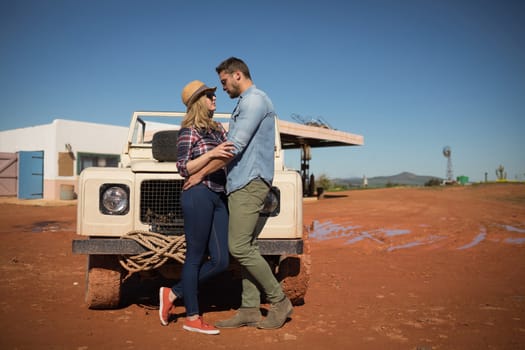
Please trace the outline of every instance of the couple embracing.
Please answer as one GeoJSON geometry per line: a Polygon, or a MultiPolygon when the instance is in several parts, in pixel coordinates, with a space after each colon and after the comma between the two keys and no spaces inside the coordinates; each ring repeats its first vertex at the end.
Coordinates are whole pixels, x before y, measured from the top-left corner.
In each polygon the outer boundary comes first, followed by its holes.
{"type": "Polygon", "coordinates": [[[252,326],[262,329],[274,329],[282,327],[293,310],[291,302],[286,296],[265,259],[261,255],[256,242],[255,229],[265,198],[272,184],[274,169],[275,113],[272,102],[267,95],[253,84],[248,66],[240,59],[231,57],[219,64],[216,69],[223,89],[231,98],[239,98],[231,117],[228,132],[212,118],[216,108],[215,87],[211,88],[199,81],[193,81],[186,85],[182,92],[182,99],[188,110],[180,128],[177,144],[177,166],[185,181],[181,197],[186,243],[186,256],[180,281],[170,288],[161,287],[159,293],[160,303],[159,314],[161,325],[168,325],[171,308],[177,299],[185,301],[186,317],[183,326],[185,330],[207,334],[220,334],[220,328],[236,328],[244,326],[252,326]],[[199,284],[222,272],[229,266],[229,254],[241,264],[242,278],[241,306],[232,318],[216,322],[214,326],[205,323],[199,311],[198,294],[199,284]],[[264,319],[260,311],[261,292],[271,305],[267,315],[264,319]]]}

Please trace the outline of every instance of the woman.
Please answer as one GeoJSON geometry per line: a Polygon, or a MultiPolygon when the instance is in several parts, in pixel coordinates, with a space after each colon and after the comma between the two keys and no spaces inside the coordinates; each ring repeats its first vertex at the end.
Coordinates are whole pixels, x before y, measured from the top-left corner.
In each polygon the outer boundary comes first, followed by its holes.
{"type": "MultiPolygon", "coordinates": [[[[228,215],[225,192],[226,174],[223,168],[203,178],[198,185],[182,192],[181,201],[184,218],[184,226],[186,242],[186,255],[181,280],[171,288],[161,287],[159,293],[160,301],[159,316],[162,325],[169,325],[169,312],[175,300],[183,298],[186,311],[186,318],[183,326],[185,330],[208,334],[220,334],[218,329],[203,322],[199,312],[198,297],[198,284],[207,280],[225,270],[229,263],[228,240],[228,215]]],[[[212,118],[216,108],[215,87],[211,88],[199,81],[192,81],[185,86],[182,92],[182,100],[188,109],[179,131],[177,144],[178,152],[177,166],[180,174],[186,178],[203,168],[211,160],[217,158],[230,158],[232,146],[226,139],[226,132],[220,123],[215,122],[212,118]]]]}

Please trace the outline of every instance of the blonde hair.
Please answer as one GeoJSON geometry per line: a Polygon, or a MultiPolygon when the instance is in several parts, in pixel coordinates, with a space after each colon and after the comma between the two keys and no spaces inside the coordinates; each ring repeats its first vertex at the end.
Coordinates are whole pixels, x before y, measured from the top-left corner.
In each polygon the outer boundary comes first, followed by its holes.
{"type": "Polygon", "coordinates": [[[206,95],[202,95],[197,101],[190,105],[182,122],[181,126],[185,128],[194,127],[197,129],[208,130],[217,130],[218,128],[217,122],[212,119],[213,112],[208,109],[207,103],[205,99],[207,98],[206,95]]]}

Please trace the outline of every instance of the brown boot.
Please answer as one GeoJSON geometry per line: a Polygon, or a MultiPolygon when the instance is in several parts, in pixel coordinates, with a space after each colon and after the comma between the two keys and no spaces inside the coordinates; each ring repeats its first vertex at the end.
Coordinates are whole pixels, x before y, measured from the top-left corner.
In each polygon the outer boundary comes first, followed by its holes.
{"type": "Polygon", "coordinates": [[[279,302],[271,304],[270,309],[266,318],[257,325],[257,328],[262,329],[276,329],[282,327],[286,321],[288,317],[292,314],[293,310],[292,304],[289,299],[286,297],[279,302]]]}
{"type": "Polygon", "coordinates": [[[258,324],[261,318],[261,314],[259,308],[244,308],[240,307],[237,312],[232,318],[216,322],[215,325],[218,328],[237,328],[245,326],[249,326],[254,327],[258,324]]]}

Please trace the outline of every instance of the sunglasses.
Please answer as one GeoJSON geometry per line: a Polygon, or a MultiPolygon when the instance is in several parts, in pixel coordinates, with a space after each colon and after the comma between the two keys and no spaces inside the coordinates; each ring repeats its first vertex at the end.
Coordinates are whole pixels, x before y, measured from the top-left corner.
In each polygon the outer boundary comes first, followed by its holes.
{"type": "Polygon", "coordinates": [[[205,96],[211,100],[214,100],[212,99],[216,96],[214,92],[209,92],[205,93],[205,96]]]}

